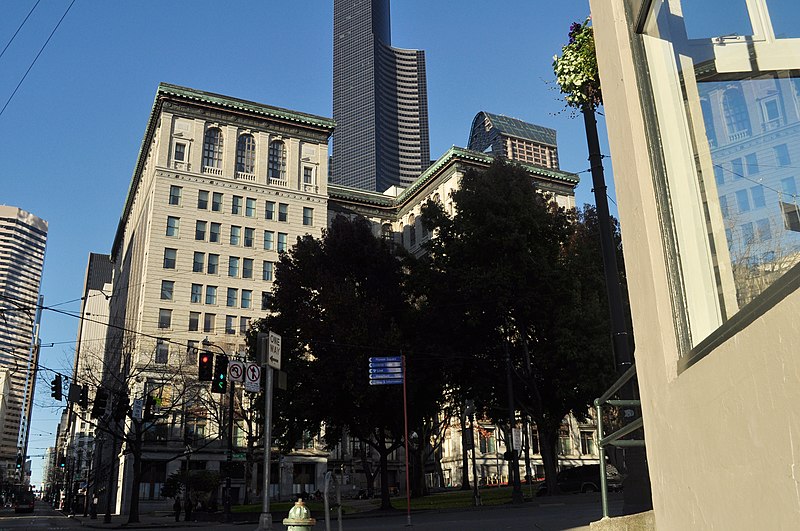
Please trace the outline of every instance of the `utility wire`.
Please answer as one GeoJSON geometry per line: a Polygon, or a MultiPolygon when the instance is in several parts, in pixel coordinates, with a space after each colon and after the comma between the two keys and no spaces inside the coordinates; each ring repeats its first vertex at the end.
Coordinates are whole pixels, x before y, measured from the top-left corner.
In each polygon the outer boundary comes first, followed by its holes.
{"type": "Polygon", "coordinates": [[[74,4],[76,0],[72,0],[72,1],[48,37],[44,44],[35,57],[12,93],[9,97],[2,109],[0,109],[0,117],[2,115],[15,95],[43,51],[60,25],[74,4]]]}
{"type": "Polygon", "coordinates": [[[4,55],[6,51],[13,41],[19,32],[40,2],[42,0],[37,0],[36,2],[27,15],[20,25],[14,33],[11,38],[3,49],[0,53],[0,59],[4,55]]]}

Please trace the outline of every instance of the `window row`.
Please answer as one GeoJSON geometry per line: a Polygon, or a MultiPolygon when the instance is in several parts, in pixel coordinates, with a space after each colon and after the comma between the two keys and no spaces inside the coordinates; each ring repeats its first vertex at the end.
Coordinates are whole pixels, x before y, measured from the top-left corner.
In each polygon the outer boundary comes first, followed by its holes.
{"type": "MultiPolygon", "coordinates": [[[[257,208],[257,200],[253,198],[234,195],[231,199],[231,214],[254,218],[258,217],[257,208]]],[[[211,199],[211,211],[223,213],[223,193],[199,190],[197,204],[198,209],[209,210],[209,196],[211,199]]],[[[282,222],[289,222],[289,205],[285,203],[277,203],[273,201],[265,201],[264,219],[282,222]]],[[[172,205],[181,206],[183,191],[181,186],[171,185],[168,202],[172,205]]],[[[302,216],[302,222],[304,226],[312,226],[314,218],[314,209],[310,207],[303,207],[302,216]]],[[[177,224],[179,219],[175,217],[169,217],[177,224]]],[[[178,235],[170,234],[168,225],[168,235],[178,235]]],[[[177,231],[177,225],[173,229],[177,231]]],[[[212,225],[220,225],[212,223],[212,225]]]]}
{"type": "MultiPolygon", "coordinates": [[[[202,164],[203,168],[221,169],[224,150],[224,135],[219,127],[211,127],[206,130],[203,142],[202,164]]],[[[255,138],[252,134],[246,133],[238,136],[236,144],[236,159],[235,172],[251,174],[255,172],[256,152],[256,143],[255,138]]],[[[275,140],[269,143],[267,166],[268,177],[271,179],[286,180],[286,147],[284,141],[275,140]]],[[[186,145],[178,141],[175,146],[174,157],[176,161],[183,161],[186,145]]]]}
{"type": "MultiPolygon", "coordinates": [[[[193,255],[192,271],[200,273],[205,272],[208,274],[219,275],[220,255],[195,251],[193,255]]],[[[253,277],[255,259],[230,256],[227,261],[229,277],[249,279],[253,277]]],[[[165,248],[164,254],[163,265],[163,269],[177,269],[177,249],[165,248]]],[[[262,262],[262,280],[272,280],[273,275],[274,263],[266,260],[262,262]]],[[[278,248],[285,250],[286,245],[285,238],[281,238],[282,233],[279,233],[278,248]]]]}

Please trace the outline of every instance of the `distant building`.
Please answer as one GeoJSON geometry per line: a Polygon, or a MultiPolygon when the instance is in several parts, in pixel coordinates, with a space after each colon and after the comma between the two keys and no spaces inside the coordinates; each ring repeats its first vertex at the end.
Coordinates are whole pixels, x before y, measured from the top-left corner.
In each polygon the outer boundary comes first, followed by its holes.
{"type": "Polygon", "coordinates": [[[0,205],[0,317],[0,369],[7,369],[10,390],[5,402],[5,418],[0,431],[0,467],[13,477],[18,453],[24,453],[28,442],[28,431],[35,387],[35,369],[38,359],[38,346],[34,343],[39,319],[39,294],[44,260],[48,226],[47,222],[30,213],[15,207],[0,205]]]}
{"type": "Polygon", "coordinates": [[[390,12],[389,0],[335,0],[333,38],[333,117],[336,122],[333,144],[332,183],[350,187],[382,192],[394,185],[408,187],[430,163],[425,57],[423,51],[392,48],[391,43],[390,12]]]}
{"type": "Polygon", "coordinates": [[[525,122],[514,118],[480,111],[473,120],[469,136],[468,149],[502,157],[512,160],[552,169],[559,169],[556,134],[556,130],[525,122]]]}

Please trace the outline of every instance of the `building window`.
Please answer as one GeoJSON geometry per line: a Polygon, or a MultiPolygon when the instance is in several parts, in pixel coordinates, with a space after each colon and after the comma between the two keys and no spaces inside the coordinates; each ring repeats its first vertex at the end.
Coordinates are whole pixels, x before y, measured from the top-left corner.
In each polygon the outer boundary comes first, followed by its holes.
{"type": "Polygon", "coordinates": [[[167,216],[166,232],[166,236],[175,237],[179,236],[179,217],[167,216]]]}
{"type": "Polygon", "coordinates": [[[226,305],[229,307],[236,307],[238,300],[238,290],[235,288],[227,288],[227,298],[226,305]]]}
{"type": "Polygon", "coordinates": [[[275,218],[275,202],[270,201],[266,201],[265,215],[265,219],[270,220],[274,220],[275,218]]]}
{"type": "Polygon", "coordinates": [[[244,228],[244,239],[243,243],[244,247],[253,247],[254,243],[254,235],[255,229],[251,228],[244,228]]]}
{"type": "Polygon", "coordinates": [[[207,274],[218,274],[219,259],[219,255],[215,254],[208,254],[208,259],[207,274]]]}
{"type": "Polygon", "coordinates": [[[198,199],[197,208],[199,209],[208,210],[208,205],[209,193],[208,191],[200,190],[198,193],[198,199]]]}
{"type": "Polygon", "coordinates": [[[195,240],[200,241],[205,241],[206,235],[207,225],[206,221],[197,220],[196,223],[195,240]]]}
{"type": "Polygon", "coordinates": [[[245,258],[242,263],[242,278],[247,279],[253,279],[253,263],[254,263],[253,259],[245,258]]]}
{"type": "Polygon", "coordinates": [[[246,198],[245,203],[245,217],[255,217],[256,213],[256,199],[252,198],[246,198]]]}
{"type": "Polygon", "coordinates": [[[254,173],[256,144],[253,135],[249,134],[244,134],[239,136],[237,141],[236,162],[236,171],[246,173],[254,173]]]}
{"type": "Polygon", "coordinates": [[[200,312],[190,312],[189,317],[189,326],[188,331],[199,331],[199,326],[200,312]]]}
{"type": "Polygon", "coordinates": [[[741,158],[736,158],[731,160],[731,173],[735,179],[741,179],[744,175],[744,166],[743,162],[741,158]]]}
{"type": "Polygon", "coordinates": [[[757,236],[759,241],[767,241],[772,239],[772,237],[769,219],[765,218],[757,221],[756,224],[756,228],[757,236]]]}
{"type": "Polygon", "coordinates": [[[240,196],[232,196],[232,205],[231,214],[236,215],[242,215],[243,198],[240,196]]]}
{"type": "Polygon", "coordinates": [[[261,310],[267,310],[269,309],[269,305],[272,297],[272,293],[267,291],[262,291],[261,294],[261,310]]]}
{"type": "Polygon", "coordinates": [[[221,168],[222,164],[223,140],[222,133],[219,128],[214,127],[208,129],[205,133],[203,147],[203,167],[208,168],[213,168],[217,169],[221,168]]]}
{"type": "Polygon", "coordinates": [[[220,243],[221,228],[221,224],[219,223],[212,222],[210,225],[209,242],[214,243],[220,243]]]}
{"type": "Polygon", "coordinates": [[[168,269],[176,269],[176,265],[177,251],[176,249],[169,248],[165,248],[163,264],[163,268],[168,269]]]}
{"type": "Polygon", "coordinates": [[[288,204],[280,203],[279,202],[278,209],[278,221],[283,222],[287,222],[288,220],[288,204]]]}
{"type": "Polygon", "coordinates": [[[249,327],[250,318],[248,317],[240,317],[240,319],[239,330],[240,334],[244,335],[246,334],[249,327]]]}
{"type": "Polygon", "coordinates": [[[764,187],[761,185],[757,185],[750,189],[753,207],[756,208],[760,208],[766,206],[764,191],[764,187]]]}
{"type": "Polygon", "coordinates": [[[239,264],[240,260],[239,257],[229,257],[228,274],[229,277],[238,277],[239,273],[239,264]]]}
{"type": "Polygon", "coordinates": [[[271,142],[269,146],[268,161],[268,177],[270,181],[284,181],[286,177],[286,153],[285,144],[281,141],[276,140],[271,142]]]}
{"type": "Polygon", "coordinates": [[[161,287],[160,296],[161,300],[173,300],[174,288],[174,281],[166,280],[162,280],[161,287]]]}
{"type": "Polygon", "coordinates": [[[594,433],[590,431],[581,431],[580,433],[581,455],[595,455],[596,451],[595,450],[594,433]]]}
{"type": "Polygon", "coordinates": [[[747,190],[740,190],[735,193],[735,195],[739,212],[746,212],[751,209],[750,204],[749,198],[747,190]]]}
{"type": "Polygon", "coordinates": [[[313,225],[313,208],[305,207],[303,207],[303,225],[305,226],[309,226],[313,225]]]}
{"type": "Polygon", "coordinates": [[[217,286],[206,286],[205,304],[210,305],[216,305],[217,295],[217,286]]]}
{"type": "Polygon", "coordinates": [[[479,451],[483,454],[491,453],[495,453],[497,449],[496,446],[496,440],[495,436],[494,429],[487,429],[479,428],[479,451]]]}
{"type": "Polygon", "coordinates": [[[759,168],[758,161],[756,153],[753,153],[746,155],[745,160],[747,175],[753,175],[759,173],[759,168]]]}
{"type": "Polygon", "coordinates": [[[158,328],[162,329],[166,329],[171,327],[172,310],[168,309],[160,309],[159,312],[158,324],[158,328]]]}
{"type": "Polygon", "coordinates": [[[262,280],[267,281],[273,281],[273,270],[274,264],[269,261],[263,261],[263,269],[262,280]]]}
{"type": "Polygon", "coordinates": [[[170,185],[169,202],[170,205],[180,205],[182,188],[180,186],[170,185]]]}
{"type": "Polygon", "coordinates": [[[240,245],[241,237],[241,226],[231,226],[230,239],[230,245],[236,245],[236,246],[240,245]]]}
{"type": "Polygon", "coordinates": [[[185,161],[186,144],[179,142],[175,144],[174,153],[174,161],[181,162],[185,161]]]}
{"type": "Polygon", "coordinates": [[[225,334],[235,334],[236,332],[235,328],[236,320],[236,316],[230,315],[226,315],[225,330],[225,334]]]}
{"type": "Polygon", "coordinates": [[[313,168],[306,166],[303,169],[303,184],[307,187],[314,186],[314,175],[313,168]]]}
{"type": "Polygon", "coordinates": [[[563,455],[568,455],[572,453],[572,444],[569,429],[567,426],[562,426],[559,430],[558,443],[558,454],[563,455]]]}
{"type": "Polygon", "coordinates": [[[730,141],[733,141],[750,136],[750,124],[746,101],[739,88],[731,88],[725,91],[723,98],[723,110],[730,141]]]}
{"type": "Polygon", "coordinates": [[[169,348],[169,339],[159,339],[157,342],[155,356],[155,363],[160,364],[166,364],[168,360],[169,348]]]}
{"type": "Polygon", "coordinates": [[[193,259],[193,272],[198,272],[202,273],[204,269],[205,261],[205,253],[195,251],[193,259]]]}
{"type": "Polygon", "coordinates": [[[277,247],[278,252],[283,252],[287,251],[288,247],[288,237],[287,233],[283,233],[279,232],[278,234],[277,247]]]}
{"type": "Polygon", "coordinates": [[[264,245],[263,243],[264,250],[274,250],[274,231],[264,231],[264,245]]]}
{"type": "Polygon", "coordinates": [[[202,303],[202,290],[203,286],[200,284],[191,284],[191,303],[202,303]]]}
{"type": "Polygon", "coordinates": [[[212,211],[218,212],[222,212],[223,194],[215,191],[212,195],[212,211]]]}
{"type": "Polygon", "coordinates": [[[250,309],[252,302],[252,290],[242,290],[241,299],[241,307],[245,309],[250,309]]]}
{"type": "Polygon", "coordinates": [[[774,147],[777,164],[780,166],[789,166],[791,162],[787,144],[781,144],[774,147]]]}
{"type": "Polygon", "coordinates": [[[412,214],[409,218],[408,222],[409,232],[409,240],[412,247],[416,245],[416,223],[415,216],[412,214]]]}
{"type": "Polygon", "coordinates": [[[203,332],[215,332],[215,319],[216,315],[214,314],[206,313],[204,316],[204,321],[203,332]]]}

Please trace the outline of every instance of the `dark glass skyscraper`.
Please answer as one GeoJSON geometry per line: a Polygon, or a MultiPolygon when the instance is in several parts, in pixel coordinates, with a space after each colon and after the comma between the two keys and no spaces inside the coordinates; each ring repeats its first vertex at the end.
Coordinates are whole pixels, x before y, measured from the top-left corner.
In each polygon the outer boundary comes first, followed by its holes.
{"type": "Polygon", "coordinates": [[[332,183],[381,192],[393,185],[409,186],[430,163],[425,63],[424,51],[391,48],[391,36],[389,0],[334,0],[333,63],[333,117],[337,124],[333,137],[332,183]]]}

